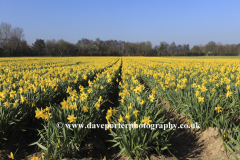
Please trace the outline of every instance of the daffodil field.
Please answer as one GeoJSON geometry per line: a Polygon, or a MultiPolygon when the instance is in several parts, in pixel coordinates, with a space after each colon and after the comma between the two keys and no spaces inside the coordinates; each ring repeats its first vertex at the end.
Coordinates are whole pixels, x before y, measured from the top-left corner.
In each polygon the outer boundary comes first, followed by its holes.
{"type": "MultiPolygon", "coordinates": [[[[167,151],[172,154],[170,139],[174,132],[171,128],[166,130],[160,129],[151,130],[136,127],[137,124],[160,124],[173,122],[166,114],[172,110],[184,116],[189,124],[199,123],[202,131],[211,127],[217,127],[226,150],[230,151],[237,160],[236,154],[240,154],[240,130],[239,126],[240,114],[240,59],[206,59],[143,57],[77,57],[55,58],[29,58],[0,58],[0,142],[16,141],[19,132],[26,132],[30,124],[40,124],[41,128],[36,128],[39,140],[30,144],[42,150],[39,159],[60,159],[68,157],[73,158],[82,158],[83,148],[87,145],[87,141],[91,135],[91,129],[57,127],[58,122],[65,124],[82,124],[86,126],[90,124],[109,124],[105,132],[112,137],[106,141],[114,147],[119,147],[119,151],[115,158],[122,154],[132,159],[138,159],[142,157],[148,157],[150,152],[154,151],[160,155],[167,151]],[[132,128],[112,128],[111,125],[124,124],[131,124],[132,128]],[[169,102],[169,108],[163,108],[162,101],[169,102]]],[[[100,159],[107,155],[101,154],[100,159]]],[[[9,158],[15,156],[9,153],[9,158]]]]}

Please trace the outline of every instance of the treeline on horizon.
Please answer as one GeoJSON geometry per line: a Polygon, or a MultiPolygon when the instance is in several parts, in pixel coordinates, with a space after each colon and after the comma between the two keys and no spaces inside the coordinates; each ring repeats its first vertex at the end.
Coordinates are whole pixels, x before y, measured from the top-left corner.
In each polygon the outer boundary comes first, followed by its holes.
{"type": "Polygon", "coordinates": [[[61,39],[57,41],[55,39],[51,40],[36,39],[35,43],[30,46],[24,38],[23,29],[18,27],[12,28],[11,24],[5,23],[1,23],[0,28],[0,57],[7,57],[30,56],[203,56],[207,55],[220,56],[235,56],[240,55],[240,44],[228,44],[224,45],[219,42],[219,43],[212,41],[205,45],[194,45],[190,50],[189,44],[177,45],[173,42],[169,44],[165,42],[160,42],[160,44],[153,47],[150,41],[137,43],[113,40],[108,40],[104,41],[97,38],[95,41],[83,38],[74,44],[61,39]]]}

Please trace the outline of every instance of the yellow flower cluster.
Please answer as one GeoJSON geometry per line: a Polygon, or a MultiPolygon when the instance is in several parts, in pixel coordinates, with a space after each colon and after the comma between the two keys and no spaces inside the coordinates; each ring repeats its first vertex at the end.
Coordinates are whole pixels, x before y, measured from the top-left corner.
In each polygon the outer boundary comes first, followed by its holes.
{"type": "Polygon", "coordinates": [[[47,120],[49,120],[51,118],[50,107],[46,107],[45,109],[40,108],[42,109],[40,111],[39,108],[36,108],[35,115],[36,113],[35,117],[38,119],[41,118],[47,120]]]}

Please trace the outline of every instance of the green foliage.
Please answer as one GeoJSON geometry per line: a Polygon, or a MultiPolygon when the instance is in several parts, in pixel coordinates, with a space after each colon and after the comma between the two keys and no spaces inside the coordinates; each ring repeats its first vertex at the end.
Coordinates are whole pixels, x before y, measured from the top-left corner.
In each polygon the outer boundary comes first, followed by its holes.
{"type": "Polygon", "coordinates": [[[36,39],[36,41],[35,41],[33,45],[32,43],[32,46],[33,50],[37,52],[38,56],[39,55],[43,54],[43,50],[45,49],[45,43],[43,39],[36,39]]]}

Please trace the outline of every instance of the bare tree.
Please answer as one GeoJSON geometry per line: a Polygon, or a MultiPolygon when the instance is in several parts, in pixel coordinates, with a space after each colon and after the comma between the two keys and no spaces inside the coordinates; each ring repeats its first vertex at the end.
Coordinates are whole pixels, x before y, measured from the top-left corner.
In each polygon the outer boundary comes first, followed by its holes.
{"type": "Polygon", "coordinates": [[[171,55],[175,55],[176,53],[177,47],[174,41],[173,41],[169,47],[169,51],[171,55]]]}
{"type": "Polygon", "coordinates": [[[160,42],[160,56],[164,56],[163,55],[165,56],[168,55],[169,48],[169,44],[163,41],[164,42],[160,42]]]}
{"type": "Polygon", "coordinates": [[[184,44],[183,47],[183,51],[184,55],[188,55],[189,51],[190,51],[189,44],[184,44]]]}
{"type": "Polygon", "coordinates": [[[147,41],[146,46],[146,52],[144,56],[149,55],[151,55],[152,49],[152,43],[149,41],[147,41]]]}
{"type": "Polygon", "coordinates": [[[1,23],[0,28],[0,45],[4,46],[3,47],[7,45],[10,38],[11,38],[11,34],[12,30],[11,28],[12,28],[11,24],[6,23],[2,22],[4,23],[1,23]]]}
{"type": "Polygon", "coordinates": [[[50,40],[47,40],[45,43],[46,51],[46,55],[49,56],[56,56],[58,51],[57,44],[56,40],[54,39],[50,40]]]}
{"type": "Polygon", "coordinates": [[[140,56],[142,56],[146,54],[146,42],[140,42],[138,45],[138,49],[140,56]]]}
{"type": "Polygon", "coordinates": [[[8,41],[8,46],[16,50],[16,49],[20,49],[20,45],[21,41],[24,36],[23,33],[23,29],[21,28],[17,28],[19,27],[12,29],[11,35],[8,41]]]}

